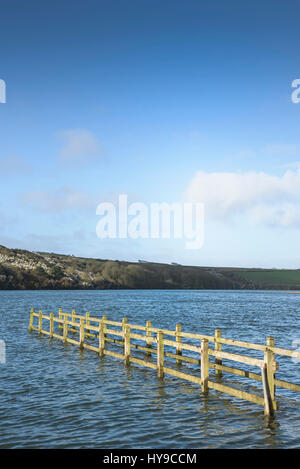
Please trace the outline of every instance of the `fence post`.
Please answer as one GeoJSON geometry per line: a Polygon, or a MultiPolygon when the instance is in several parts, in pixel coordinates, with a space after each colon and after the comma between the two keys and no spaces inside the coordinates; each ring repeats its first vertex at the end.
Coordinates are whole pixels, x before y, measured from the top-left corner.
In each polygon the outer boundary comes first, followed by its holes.
{"type": "MultiPolygon", "coordinates": [[[[87,329],[90,325],[89,316],[90,318],[90,313],[88,312],[86,312],[86,327],[87,329]]],[[[86,330],[90,332],[90,330],[88,329],[86,330]]],[[[88,332],[86,332],[86,335],[88,335],[88,332]]]]}
{"type": "MultiPolygon", "coordinates": [[[[59,312],[58,314],[60,321],[62,318],[62,308],[59,308],[59,312]]],[[[60,330],[63,329],[63,326],[60,322],[59,324],[59,328],[60,330]]]]}
{"type": "Polygon", "coordinates": [[[273,412],[273,408],[268,381],[267,366],[267,365],[266,361],[261,369],[264,398],[264,414],[268,416],[270,416],[273,412]]]}
{"type": "Polygon", "coordinates": [[[68,325],[67,320],[68,322],[68,317],[66,313],[64,316],[63,332],[63,336],[64,342],[67,342],[68,330],[68,325]]]}
{"type": "MultiPolygon", "coordinates": [[[[74,315],[75,317],[75,310],[73,309],[71,313],[71,320],[73,324],[74,322],[76,321],[74,315]]],[[[71,331],[74,332],[75,332],[75,330],[73,325],[72,323],[71,327],[71,331]]]]}
{"type": "MultiPolygon", "coordinates": [[[[176,324],[176,342],[179,343],[183,342],[182,341],[181,333],[182,331],[182,325],[180,324],[176,324]]],[[[178,344],[176,346],[176,355],[182,355],[182,350],[180,345],[178,344]]],[[[176,364],[181,364],[182,362],[182,360],[177,358],[176,360],[176,364]]]]}
{"type": "MultiPolygon", "coordinates": [[[[273,351],[268,349],[265,351],[264,358],[265,364],[266,362],[268,386],[271,400],[272,404],[273,410],[277,410],[277,404],[275,400],[275,382],[274,384],[275,376],[275,355],[273,351]]],[[[275,346],[275,342],[274,337],[269,336],[266,341],[267,347],[273,347],[275,346]]]]}
{"type": "Polygon", "coordinates": [[[105,323],[106,319],[107,321],[107,317],[104,313],[102,316],[103,323],[103,327],[104,341],[105,342],[106,337],[106,333],[107,325],[105,323]]]}
{"type": "Polygon", "coordinates": [[[104,334],[104,324],[103,320],[100,320],[99,327],[99,356],[102,357],[104,356],[105,341],[104,334]]]}
{"type": "MultiPolygon", "coordinates": [[[[152,336],[151,329],[150,331],[152,325],[151,321],[147,321],[146,324],[146,337],[152,337],[152,336]]],[[[152,348],[152,340],[150,340],[146,338],[146,347],[148,348],[152,348]]],[[[147,356],[151,356],[153,354],[149,351],[147,351],[147,356]]]]}
{"type": "MultiPolygon", "coordinates": [[[[215,342],[215,351],[222,351],[222,344],[217,342],[215,342]]],[[[215,332],[215,338],[221,338],[221,329],[216,329],[215,332]]],[[[222,365],[222,359],[215,358],[215,364],[218,365],[222,365]]],[[[222,375],[222,371],[217,369],[215,369],[215,375],[221,377],[222,375]]]]}
{"type": "Polygon", "coordinates": [[[38,330],[39,334],[41,334],[42,328],[42,310],[40,310],[39,313],[39,323],[38,330]]]}
{"type": "Polygon", "coordinates": [[[162,331],[158,331],[157,334],[157,363],[158,377],[161,378],[164,376],[164,372],[163,368],[164,366],[164,348],[163,333],[162,331]]]}
{"type": "Polygon", "coordinates": [[[124,339],[124,351],[125,361],[125,365],[129,365],[130,363],[130,326],[128,325],[125,326],[124,339]]]}
{"type": "Polygon", "coordinates": [[[122,325],[123,339],[123,343],[125,340],[125,335],[124,335],[126,330],[127,320],[127,318],[125,317],[123,317],[122,321],[122,325]]]}
{"type": "Polygon", "coordinates": [[[208,389],[209,369],[209,361],[208,346],[209,344],[207,339],[201,339],[201,388],[203,393],[208,393],[208,389]]]}
{"type": "Polygon", "coordinates": [[[33,316],[34,310],[35,309],[31,308],[30,313],[29,329],[29,332],[31,332],[33,327],[33,316]]]}
{"type": "Polygon", "coordinates": [[[84,348],[84,335],[85,337],[84,328],[84,318],[81,318],[80,321],[80,347],[81,349],[84,348]]]}
{"type": "Polygon", "coordinates": [[[50,338],[53,338],[54,328],[54,319],[53,319],[54,317],[53,313],[50,313],[50,338]]]}

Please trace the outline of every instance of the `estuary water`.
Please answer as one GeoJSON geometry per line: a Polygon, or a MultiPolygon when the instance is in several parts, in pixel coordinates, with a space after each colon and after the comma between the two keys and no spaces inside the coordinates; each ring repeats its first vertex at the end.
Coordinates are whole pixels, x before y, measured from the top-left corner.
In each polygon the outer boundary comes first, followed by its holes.
{"type": "MultiPolygon", "coordinates": [[[[131,323],[145,325],[146,320],[152,320],[152,326],[174,330],[176,323],[181,323],[184,331],[213,335],[216,328],[220,328],[224,337],[265,344],[266,336],[273,335],[277,346],[291,349],[300,348],[300,294],[265,291],[188,291],[182,290],[164,291],[135,290],[131,291],[0,291],[0,337],[6,345],[6,362],[0,364],[0,448],[115,448],[138,449],[171,448],[184,449],[219,448],[300,448],[300,394],[279,388],[275,391],[280,407],[273,419],[266,419],[260,406],[211,390],[207,396],[202,396],[200,386],[166,375],[163,380],[157,378],[155,371],[134,365],[126,368],[122,361],[109,357],[100,358],[96,353],[53,339],[28,332],[30,307],[46,312],[57,312],[60,306],[66,313],[74,309],[81,314],[87,312],[96,317],[106,314],[108,319],[120,321],[125,315],[131,323]]],[[[285,357],[279,359],[279,370],[276,377],[300,384],[300,361],[285,357]]],[[[224,372],[223,383],[262,394],[260,382],[238,378],[224,372]]],[[[236,353],[248,353],[246,349],[235,349],[236,353]]],[[[242,368],[237,362],[228,365],[242,368]]],[[[254,356],[261,358],[261,352],[255,352],[254,356]]]]}

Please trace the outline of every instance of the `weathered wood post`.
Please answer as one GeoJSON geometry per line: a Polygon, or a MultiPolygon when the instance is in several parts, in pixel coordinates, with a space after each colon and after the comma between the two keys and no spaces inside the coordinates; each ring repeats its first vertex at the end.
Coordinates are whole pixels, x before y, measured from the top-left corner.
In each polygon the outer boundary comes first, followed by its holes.
{"type": "Polygon", "coordinates": [[[50,313],[50,338],[53,338],[54,328],[54,314],[52,313],[50,313]]]}
{"type": "Polygon", "coordinates": [[[125,333],[127,322],[127,318],[125,317],[123,317],[122,322],[122,327],[123,339],[123,343],[125,340],[125,333]]]}
{"type": "Polygon", "coordinates": [[[264,398],[264,413],[266,416],[270,416],[273,412],[273,408],[268,381],[267,365],[266,361],[261,369],[264,398]]]}
{"type": "Polygon", "coordinates": [[[275,346],[275,342],[274,337],[269,336],[266,341],[267,349],[264,354],[264,360],[266,365],[267,373],[268,386],[273,410],[277,410],[277,404],[275,400],[275,367],[276,365],[275,360],[275,356],[274,352],[268,347],[273,347],[275,346]]]}
{"type": "Polygon", "coordinates": [[[42,310],[40,310],[39,313],[39,320],[38,331],[40,335],[42,332],[42,310]]]}
{"type": "Polygon", "coordinates": [[[107,317],[104,313],[102,316],[103,323],[103,327],[104,341],[105,342],[106,337],[106,333],[107,325],[105,323],[106,319],[107,321],[107,317]]]}
{"type": "MultiPolygon", "coordinates": [[[[152,325],[151,321],[147,321],[146,324],[146,336],[148,339],[146,338],[146,347],[148,348],[152,348],[152,340],[148,337],[152,337],[151,327],[152,325]]],[[[151,356],[152,355],[151,351],[147,351],[147,356],[151,356]]]]}
{"type": "Polygon", "coordinates": [[[68,330],[68,318],[67,314],[64,314],[63,332],[63,339],[65,343],[67,342],[68,330]]]}
{"type": "Polygon", "coordinates": [[[88,312],[86,312],[86,321],[85,319],[86,323],[86,326],[87,330],[86,334],[88,337],[90,330],[88,328],[90,325],[90,319],[89,321],[90,313],[88,312]]]}
{"type": "MultiPolygon", "coordinates": [[[[217,342],[215,342],[215,351],[222,351],[222,344],[217,342]]],[[[215,332],[215,339],[221,338],[221,329],[216,329],[215,332]]],[[[215,359],[215,364],[218,365],[222,365],[222,359],[216,358],[215,359]]],[[[215,375],[221,377],[222,375],[222,371],[217,369],[215,369],[215,375]]]]}
{"type": "Polygon", "coordinates": [[[99,356],[102,357],[104,356],[105,341],[104,332],[104,324],[103,320],[100,320],[99,327],[99,356]]]}
{"type": "Polygon", "coordinates": [[[129,325],[125,325],[124,338],[124,351],[125,361],[125,365],[129,365],[130,363],[130,327],[129,325]]]}
{"type": "Polygon", "coordinates": [[[158,377],[161,378],[164,376],[164,369],[163,371],[164,363],[164,346],[163,333],[162,331],[158,331],[157,334],[157,367],[158,377]]]}
{"type": "Polygon", "coordinates": [[[34,315],[34,310],[35,309],[31,308],[30,313],[29,329],[29,332],[32,332],[33,324],[33,320],[34,318],[33,313],[34,315]]]}
{"type": "MultiPolygon", "coordinates": [[[[71,321],[72,323],[76,322],[75,315],[75,310],[73,309],[71,313],[71,321]]],[[[73,332],[77,331],[76,330],[74,327],[73,323],[71,326],[71,329],[69,329],[73,332]]]]}
{"type": "MultiPolygon", "coordinates": [[[[59,308],[59,310],[58,315],[60,320],[61,320],[63,319],[62,314],[62,308],[59,308]]],[[[59,330],[63,329],[63,327],[62,323],[59,323],[59,330]]]]}
{"type": "Polygon", "coordinates": [[[201,388],[203,393],[208,393],[208,389],[209,369],[209,361],[208,346],[209,344],[207,339],[201,339],[201,388]]]}
{"type": "Polygon", "coordinates": [[[84,347],[84,338],[85,334],[84,330],[85,326],[84,322],[85,322],[84,318],[81,318],[80,321],[80,348],[83,349],[84,347]]]}
{"type": "MultiPolygon", "coordinates": [[[[182,352],[181,345],[179,345],[182,341],[181,333],[182,331],[182,325],[180,324],[176,324],[176,343],[177,341],[176,348],[176,355],[182,355],[182,352]]],[[[176,364],[181,364],[182,362],[182,360],[178,358],[176,360],[176,364]]]]}

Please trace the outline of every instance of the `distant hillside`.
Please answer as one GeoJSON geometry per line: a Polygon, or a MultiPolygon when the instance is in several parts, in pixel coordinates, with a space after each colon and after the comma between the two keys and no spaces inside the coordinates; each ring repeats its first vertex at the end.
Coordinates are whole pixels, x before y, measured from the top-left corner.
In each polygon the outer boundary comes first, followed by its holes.
{"type": "Polygon", "coordinates": [[[50,253],[39,253],[16,249],[10,249],[0,246],[0,289],[140,289],[292,289],[300,290],[300,270],[252,269],[198,267],[174,264],[162,264],[143,261],[139,263],[75,257],[50,253]]]}

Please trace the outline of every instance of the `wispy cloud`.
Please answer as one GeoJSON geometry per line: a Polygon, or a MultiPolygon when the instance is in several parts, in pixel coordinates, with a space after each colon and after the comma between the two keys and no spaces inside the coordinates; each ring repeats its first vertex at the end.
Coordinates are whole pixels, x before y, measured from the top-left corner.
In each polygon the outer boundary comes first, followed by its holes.
{"type": "Polygon", "coordinates": [[[13,156],[9,157],[0,157],[0,176],[15,175],[20,174],[24,174],[24,172],[28,172],[32,169],[30,165],[21,157],[17,156],[13,156]]]}
{"type": "Polygon", "coordinates": [[[85,165],[95,161],[101,157],[102,153],[101,143],[100,142],[93,133],[85,129],[72,129],[70,130],[61,131],[57,133],[58,137],[62,140],[63,144],[59,154],[59,162],[69,166],[85,165]]]}
{"type": "MultiPolygon", "coordinates": [[[[60,213],[73,210],[89,212],[95,215],[96,207],[102,202],[109,202],[118,205],[119,197],[119,193],[113,192],[100,193],[96,191],[88,193],[80,191],[73,187],[69,186],[64,186],[51,191],[52,190],[39,190],[31,191],[20,194],[20,202],[27,207],[45,213],[60,213]]],[[[138,194],[128,193],[128,204],[142,199],[138,194]]]]}
{"type": "Polygon", "coordinates": [[[282,176],[276,176],[263,172],[219,172],[209,173],[201,171],[197,172],[191,181],[186,192],[186,200],[206,203],[206,217],[223,222],[231,221],[241,215],[246,216],[251,223],[277,227],[300,227],[300,168],[286,170],[282,176]]]}
{"type": "Polygon", "coordinates": [[[273,156],[274,155],[282,155],[295,158],[296,156],[300,157],[300,145],[296,144],[280,143],[272,143],[274,144],[269,144],[265,145],[262,149],[262,153],[265,154],[273,156]]]}
{"type": "Polygon", "coordinates": [[[97,200],[87,194],[78,191],[71,187],[64,187],[54,191],[34,191],[28,192],[22,195],[22,202],[26,205],[41,212],[51,212],[55,213],[62,212],[66,210],[92,210],[94,211],[97,204],[97,200]]]}

